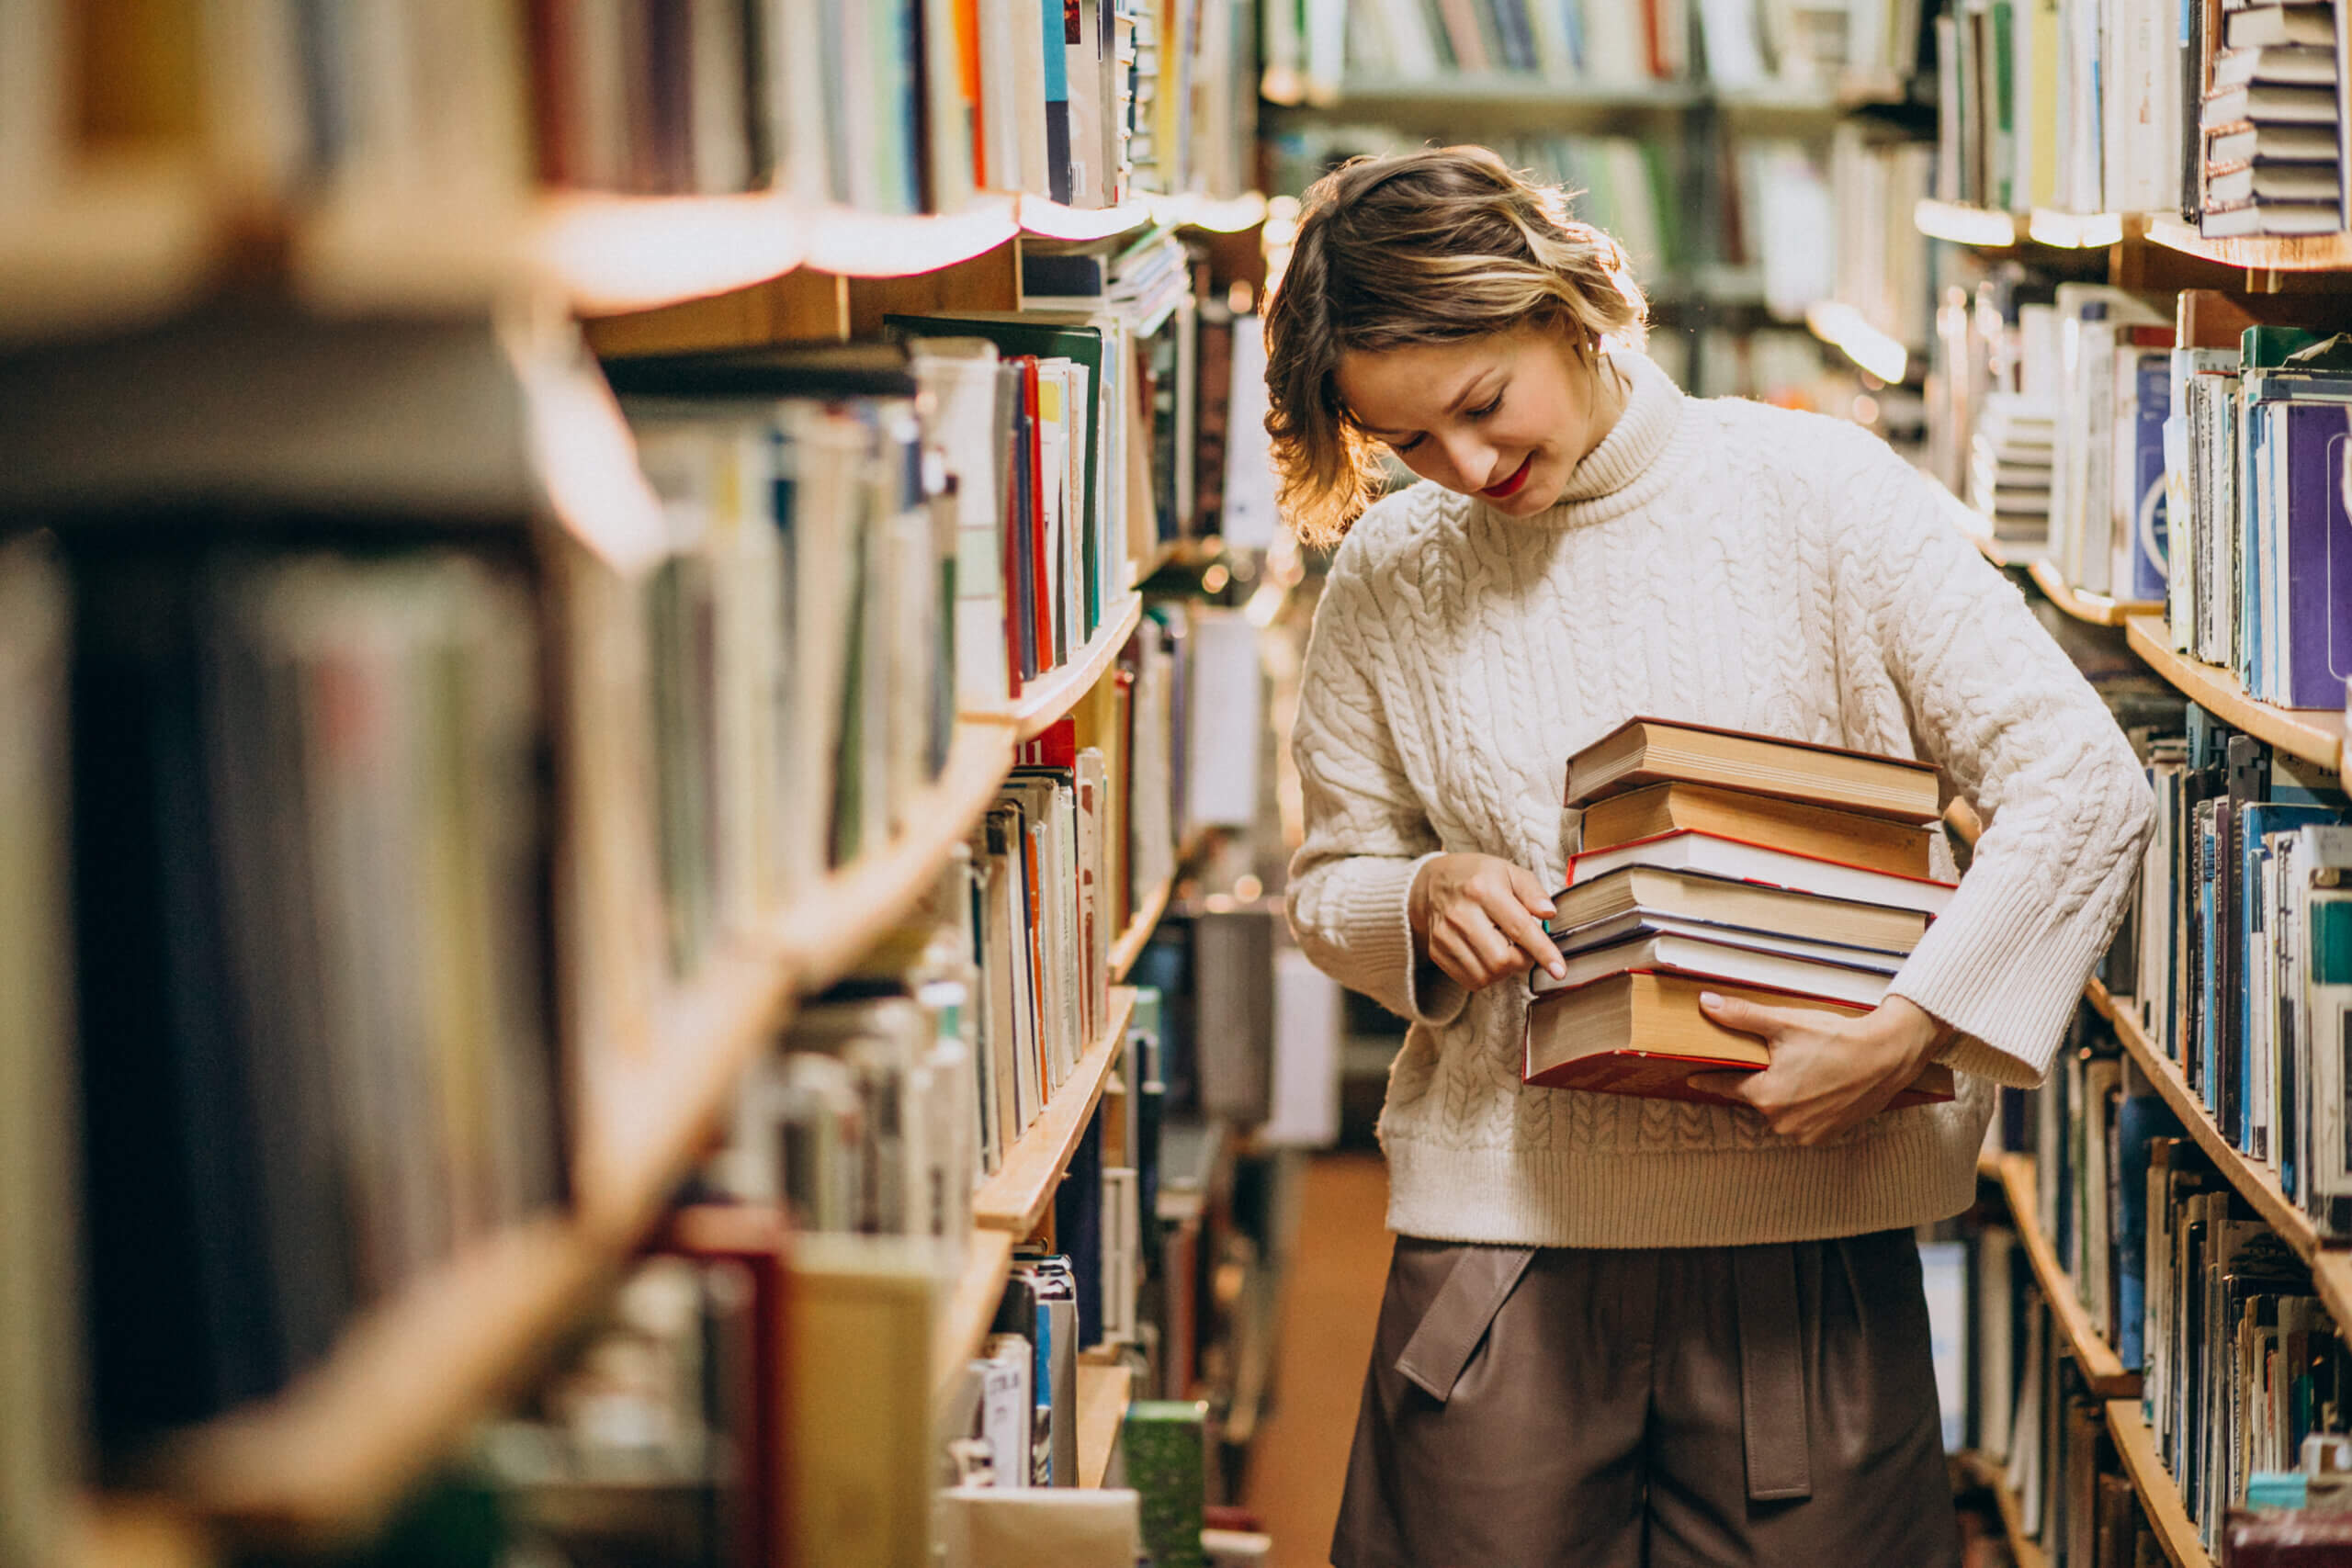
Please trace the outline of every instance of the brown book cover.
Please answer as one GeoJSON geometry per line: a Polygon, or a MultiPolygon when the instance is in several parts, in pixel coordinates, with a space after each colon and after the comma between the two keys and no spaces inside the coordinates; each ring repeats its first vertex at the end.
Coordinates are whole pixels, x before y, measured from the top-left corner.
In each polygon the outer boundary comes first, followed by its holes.
{"type": "Polygon", "coordinates": [[[1582,807],[1657,783],[1683,782],[1712,785],[1921,825],[1940,816],[1937,770],[1927,762],[1639,715],[1571,756],[1566,769],[1566,805],[1582,807]]]}
{"type": "MultiPolygon", "coordinates": [[[[1768,1006],[1806,1008],[1856,1017],[1871,1010],[1803,995],[1668,974],[1635,970],[1544,996],[1528,1007],[1522,1079],[1530,1085],[1726,1105],[1745,1102],[1692,1086],[1693,1076],[1723,1070],[1758,1070],[1770,1064],[1769,1047],[1759,1038],[1716,1025],[1701,1011],[1698,998],[1703,989],[1768,1006]]],[[[1888,1109],[1952,1100],[1956,1091],[1950,1067],[1930,1064],[1888,1109]]]]}
{"type": "Polygon", "coordinates": [[[1877,818],[1730,789],[1669,781],[1596,801],[1583,815],[1581,852],[1589,852],[1678,830],[1698,831],[1909,877],[1925,878],[1931,874],[1929,831],[1877,818]]]}
{"type": "Polygon", "coordinates": [[[743,1268],[752,1290],[751,1389],[746,1391],[744,1450],[735,1460],[744,1473],[743,1562],[763,1567],[787,1562],[786,1524],[780,1512],[790,1477],[785,1432],[792,1410],[786,1378],[791,1224],[779,1205],[748,1204],[691,1204],[672,1213],[652,1249],[706,1262],[731,1262],[743,1268]]]}

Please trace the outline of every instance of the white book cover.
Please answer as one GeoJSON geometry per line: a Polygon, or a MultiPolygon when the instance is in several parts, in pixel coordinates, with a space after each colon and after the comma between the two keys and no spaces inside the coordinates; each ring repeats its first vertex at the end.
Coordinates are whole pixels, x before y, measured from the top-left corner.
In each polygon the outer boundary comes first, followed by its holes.
{"type": "Polygon", "coordinates": [[[1955,885],[1898,875],[1688,829],[1679,829],[1654,837],[1574,856],[1569,868],[1568,886],[1580,886],[1629,865],[1694,871],[1825,897],[1939,914],[1949,904],[1955,885]]]}
{"type": "Polygon", "coordinates": [[[1026,1488],[1030,1483],[1030,1452],[1035,1400],[1032,1385],[1034,1352],[1029,1339],[1016,1334],[991,1335],[983,1346],[983,1358],[978,1364],[981,1373],[980,1436],[989,1447],[995,1487],[1005,1489],[1026,1488]]]}
{"type": "Polygon", "coordinates": [[[1260,660],[1257,628],[1238,610],[1197,609],[1189,636],[1192,665],[1188,707],[1186,832],[1208,826],[1247,827],[1256,820],[1263,678],[1260,660]]]}
{"type": "Polygon", "coordinates": [[[2298,829],[2297,886],[2290,891],[2297,908],[2293,935],[2297,949],[2312,1107],[2310,1122],[2312,1155],[2306,1180],[2316,1200],[2352,1200],[2352,1085],[2346,1073],[2346,1042],[2352,1042],[2352,828],[2320,826],[2298,829]]]}
{"type": "Polygon", "coordinates": [[[1730,983],[1751,985],[1874,1008],[1885,996],[1891,977],[1884,973],[1855,966],[1840,965],[1681,935],[1655,934],[1576,953],[1564,957],[1565,975],[1557,980],[1541,967],[1530,970],[1530,991],[1536,996],[1586,985],[1616,974],[1635,970],[1671,970],[1730,983]]]}
{"type": "Polygon", "coordinates": [[[909,345],[918,382],[932,398],[933,413],[927,429],[941,465],[953,484],[956,538],[955,649],[958,709],[967,712],[997,711],[1010,701],[1001,534],[1004,446],[996,420],[999,354],[986,339],[916,339],[909,345]]]}
{"type": "Polygon", "coordinates": [[[1949,1453],[1963,1449],[1967,1402],[1965,1374],[1968,1359],[1967,1246],[1961,1241],[1930,1241],[1918,1245],[1922,1283],[1928,1317],[1930,1349],[1944,1447],[1949,1453]]]}

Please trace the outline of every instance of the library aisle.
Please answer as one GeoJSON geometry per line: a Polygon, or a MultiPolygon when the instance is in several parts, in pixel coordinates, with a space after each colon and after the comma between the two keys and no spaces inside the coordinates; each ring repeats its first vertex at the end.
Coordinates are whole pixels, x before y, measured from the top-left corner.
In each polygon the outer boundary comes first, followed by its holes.
{"type": "Polygon", "coordinates": [[[1325,1562],[1344,1482],[1347,1459],[1393,1240],[1385,1224],[1387,1194],[1385,1165],[1375,1152],[1318,1155],[1304,1173],[1298,1220],[1301,1235],[1314,1240],[1297,1250],[1284,1294],[1276,1380],[1278,1403],[1259,1434],[1256,1456],[1241,1502],[1272,1542],[1268,1568],[1319,1568],[1325,1562]]]}

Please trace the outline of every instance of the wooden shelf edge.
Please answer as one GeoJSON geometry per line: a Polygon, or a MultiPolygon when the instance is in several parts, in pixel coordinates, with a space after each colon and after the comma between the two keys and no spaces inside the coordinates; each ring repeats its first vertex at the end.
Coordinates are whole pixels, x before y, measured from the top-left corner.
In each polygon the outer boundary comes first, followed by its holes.
{"type": "Polygon", "coordinates": [[[2303,236],[2256,236],[2210,240],[2176,216],[2153,215],[2146,220],[2144,237],[2153,243],[2225,265],[2255,271],[2326,271],[2352,267],[2352,233],[2303,236]]]}
{"type": "Polygon", "coordinates": [[[2108,596],[2079,590],[2067,583],[2053,563],[2045,558],[2033,560],[2028,567],[2029,575],[2046,598],[2069,616],[2088,624],[2109,626],[2121,626],[2129,616],[2161,615],[2163,604],[2138,601],[2120,601],[2108,596]]]}
{"type": "Polygon", "coordinates": [[[1106,618],[1082,649],[1068,662],[1030,681],[1012,709],[1017,740],[1025,741],[1035,738],[1060,719],[1102,678],[1141,620],[1141,594],[1131,588],[1125,591],[1114,614],[1106,618]]]}
{"type": "Polygon", "coordinates": [[[934,1339],[934,1376],[937,1397],[944,1398],[964,1365],[978,1356],[992,1325],[1011,1261],[1014,1237],[1007,1231],[976,1228],[968,1239],[965,1263],[940,1312],[934,1339]]]}
{"type": "Polygon", "coordinates": [[[2048,1558],[2039,1542],[2025,1531],[2021,1499],[2007,1483],[2006,1466],[1975,1450],[1966,1450],[1951,1456],[1962,1472],[1994,1494],[2005,1535],[2010,1547],[2015,1568],[2047,1568],[2048,1558]]]}
{"type": "Polygon", "coordinates": [[[1101,1488],[1131,1398],[1132,1372],[1125,1364],[1106,1364],[1081,1359],[1078,1365],[1077,1405],[1079,1472],[1077,1484],[1083,1488],[1101,1488]]]}
{"type": "Polygon", "coordinates": [[[1005,1156],[998,1171],[984,1183],[974,1197],[974,1219],[977,1226],[1005,1230],[1019,1237],[1031,1234],[1040,1223],[1088,1122],[1101,1098],[1110,1069],[1119,1054],[1136,996],[1133,987],[1113,987],[1105,1029],[1005,1156]]]}
{"type": "Polygon", "coordinates": [[[2199,1534],[2186,1514],[2176,1482],[2163,1465],[2137,1400],[2112,1400],[2105,1405],[2106,1421],[2122,1465],[2141,1498],[2143,1512],[2165,1553],[2176,1568],[2212,1568],[2211,1561],[2203,1550],[2199,1534]]]}
{"type": "Polygon", "coordinates": [[[947,763],[939,779],[906,807],[902,831],[880,851],[834,873],[796,901],[779,920],[778,946],[809,989],[820,989],[839,978],[873,942],[919,901],[934,874],[984,812],[1012,767],[1011,735],[1006,724],[985,716],[958,719],[947,763]]]}
{"type": "Polygon", "coordinates": [[[2336,709],[2288,709],[2252,699],[2233,674],[2186,658],[2171,649],[2167,625],[2160,615],[2130,615],[2124,620],[2128,644],[2138,656],[2176,689],[2231,725],[2295,756],[2340,773],[2343,764],[2344,714],[2336,709]]]}
{"type": "Polygon", "coordinates": [[[2352,1254],[2323,1248],[2313,1224],[2286,1196],[2273,1174],[2232,1147],[2177,1065],[2158,1049],[2131,1012],[2119,1007],[2104,987],[2094,979],[2086,989],[2092,1005],[2110,1022],[2128,1053],[2216,1168],[2311,1269],[2315,1288],[2337,1323],[2352,1323],[2352,1254]]]}
{"type": "Polygon", "coordinates": [[[552,1216],[510,1228],[428,1271],[394,1300],[363,1315],[344,1334],[332,1358],[267,1402],[242,1409],[183,1436],[164,1462],[180,1494],[200,1516],[273,1531],[317,1536],[379,1517],[446,1447],[448,1437],[525,1375],[596,1283],[620,1266],[623,1254],[595,1243],[582,1228],[552,1216]]]}
{"type": "Polygon", "coordinates": [[[2040,1230],[2034,1162],[2030,1156],[2013,1153],[2002,1156],[1998,1163],[1999,1179],[2010,1212],[2012,1224],[2024,1246],[2044,1297],[2092,1391],[2108,1396],[2138,1395],[2140,1375],[2127,1371],[2083,1306],[2070,1276],[2060,1266],[2051,1240],[2040,1230]]]}
{"type": "Polygon", "coordinates": [[[1155,886],[1110,950],[1110,972],[1114,982],[1124,981],[1148,944],[1153,932],[1167,908],[1172,893],[1173,877],[1155,886]]]}

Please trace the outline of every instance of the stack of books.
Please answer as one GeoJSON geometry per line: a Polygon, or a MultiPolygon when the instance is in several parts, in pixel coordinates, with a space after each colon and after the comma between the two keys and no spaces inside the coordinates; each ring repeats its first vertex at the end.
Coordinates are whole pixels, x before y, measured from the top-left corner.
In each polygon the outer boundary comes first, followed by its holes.
{"type": "MultiPolygon", "coordinates": [[[[1577,752],[1567,764],[1566,804],[1583,809],[1583,840],[1547,928],[1566,961],[1564,977],[1532,972],[1523,1077],[1531,1084],[1718,1103],[1736,1102],[1690,1083],[1694,1074],[1765,1067],[1770,1055],[1762,1040],[1717,1026],[1698,1007],[1702,990],[1761,1003],[1855,1015],[1871,1011],[1952,889],[1929,876],[1929,827],[1939,818],[1937,774],[1928,763],[1640,716],[1577,752]]],[[[1951,1071],[1932,1065],[1893,1102],[1899,1106],[1952,1098],[1951,1071]]]]}
{"type": "Polygon", "coordinates": [[[2345,226],[2337,10],[2327,4],[2296,3],[2229,7],[2222,20],[2223,50],[2213,56],[2200,119],[2205,142],[2201,232],[2210,237],[2268,234],[2301,235],[2339,232],[2345,226]]]}
{"type": "Polygon", "coordinates": [[[2047,401],[2013,392],[1988,392],[1972,440],[1969,477],[1969,504],[1993,520],[1995,538],[2005,540],[2045,540],[2049,527],[2055,434],[2054,412],[2047,401]]]}

